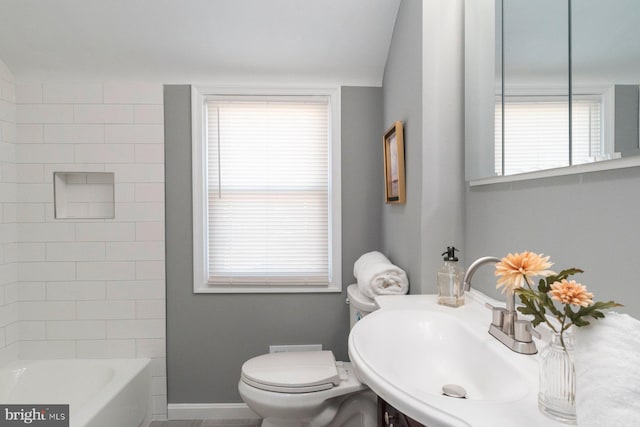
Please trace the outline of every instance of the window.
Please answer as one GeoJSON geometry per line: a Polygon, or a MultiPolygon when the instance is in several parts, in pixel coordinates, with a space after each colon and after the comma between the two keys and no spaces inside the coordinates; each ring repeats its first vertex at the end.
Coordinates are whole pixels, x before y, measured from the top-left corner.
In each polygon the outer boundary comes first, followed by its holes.
{"type": "MultiPolygon", "coordinates": [[[[504,175],[509,175],[565,166],[569,166],[568,102],[566,96],[521,96],[505,98],[504,167],[504,175]]],[[[581,164],[600,160],[605,150],[603,139],[603,118],[602,97],[598,95],[574,95],[572,110],[573,117],[572,152],[572,165],[581,164]]],[[[495,111],[495,175],[502,175],[502,165],[501,120],[502,108],[500,102],[496,102],[495,111]]]]}
{"type": "Polygon", "coordinates": [[[338,130],[337,91],[290,91],[279,93],[261,91],[249,93],[193,89],[194,138],[193,163],[194,203],[194,292],[341,292],[340,246],[340,148],[338,130]]]}

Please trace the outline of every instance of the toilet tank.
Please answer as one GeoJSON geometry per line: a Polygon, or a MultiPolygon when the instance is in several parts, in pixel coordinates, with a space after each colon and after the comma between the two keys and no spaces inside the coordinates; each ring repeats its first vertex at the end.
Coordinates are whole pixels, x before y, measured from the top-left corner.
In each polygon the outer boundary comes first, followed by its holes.
{"type": "Polygon", "coordinates": [[[350,328],[353,328],[357,321],[379,308],[374,301],[360,292],[357,284],[348,285],[347,292],[347,303],[349,304],[350,318],[350,328]]]}

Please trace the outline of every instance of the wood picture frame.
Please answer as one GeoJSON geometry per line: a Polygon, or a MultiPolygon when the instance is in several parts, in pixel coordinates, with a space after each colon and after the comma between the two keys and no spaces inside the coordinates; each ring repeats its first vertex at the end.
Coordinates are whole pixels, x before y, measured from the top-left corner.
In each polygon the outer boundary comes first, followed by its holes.
{"type": "Polygon", "coordinates": [[[405,177],[405,166],[403,132],[403,123],[397,120],[385,133],[383,137],[384,174],[385,178],[385,202],[388,204],[403,204],[406,200],[405,177]]]}

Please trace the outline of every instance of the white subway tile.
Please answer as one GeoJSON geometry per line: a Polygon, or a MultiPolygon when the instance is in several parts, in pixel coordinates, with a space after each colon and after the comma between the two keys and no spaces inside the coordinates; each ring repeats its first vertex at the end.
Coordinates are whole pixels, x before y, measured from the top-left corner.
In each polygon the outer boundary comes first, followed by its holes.
{"type": "Polygon", "coordinates": [[[25,321],[50,320],[76,320],[76,302],[39,301],[41,302],[21,302],[20,304],[19,319],[25,321]]]}
{"type": "MultiPolygon", "coordinates": [[[[0,159],[5,162],[15,162],[16,150],[16,144],[0,142],[0,159]]],[[[5,181],[7,180],[2,180],[5,181]]]]}
{"type": "Polygon", "coordinates": [[[9,143],[17,143],[17,130],[15,122],[2,122],[0,125],[1,129],[0,136],[0,140],[9,143]]]}
{"type": "Polygon", "coordinates": [[[63,281],[74,280],[76,277],[76,264],[72,262],[25,262],[19,263],[18,270],[18,276],[20,281],[63,281]]]}
{"type": "Polygon", "coordinates": [[[102,359],[105,358],[135,358],[135,340],[131,339],[127,340],[92,340],[80,341],[77,343],[78,347],[78,358],[102,359]]]}
{"type": "Polygon", "coordinates": [[[0,82],[0,98],[11,103],[15,103],[15,84],[6,80],[2,79],[0,82]]]}
{"type": "Polygon", "coordinates": [[[166,316],[165,300],[144,300],[142,301],[136,301],[136,318],[141,319],[164,319],[166,316]]]}
{"type": "Polygon", "coordinates": [[[163,104],[163,86],[160,84],[144,83],[104,83],[104,100],[105,104],[163,104]]]}
{"type": "Polygon", "coordinates": [[[0,99],[0,121],[15,123],[18,119],[16,106],[12,103],[0,99]]]}
{"type": "Polygon", "coordinates": [[[31,123],[35,124],[40,123],[44,124],[49,123],[73,123],[74,119],[74,106],[66,104],[16,104],[16,123],[24,124],[31,123]]]}
{"type": "Polygon", "coordinates": [[[74,163],[74,146],[69,144],[16,144],[16,163],[74,163]]]}
{"type": "Polygon", "coordinates": [[[158,418],[166,416],[168,410],[167,407],[167,395],[153,395],[152,398],[152,416],[158,418]]]}
{"type": "Polygon", "coordinates": [[[7,335],[7,339],[9,344],[14,342],[21,341],[43,340],[46,339],[46,321],[18,321],[6,327],[7,335]]]}
{"type": "Polygon", "coordinates": [[[135,224],[136,241],[164,241],[165,237],[165,225],[163,221],[158,221],[154,222],[139,222],[135,224]]]}
{"type": "Polygon", "coordinates": [[[129,183],[118,183],[114,188],[114,199],[116,204],[127,202],[135,202],[135,184],[129,183]]]}
{"type": "Polygon", "coordinates": [[[160,183],[164,182],[164,165],[156,164],[117,164],[113,165],[108,165],[108,170],[114,172],[114,179],[116,183],[134,183],[153,182],[160,183]]]}
{"type": "Polygon", "coordinates": [[[121,221],[160,221],[164,220],[164,202],[135,202],[133,203],[120,203],[116,208],[116,220],[121,221]]]}
{"type": "MultiPolygon", "coordinates": [[[[17,224],[19,240],[23,242],[55,242],[74,241],[75,237],[75,225],[72,223],[65,223],[59,222],[57,223],[33,223],[17,224]]],[[[85,224],[76,224],[79,226],[85,224]]]]}
{"type": "Polygon", "coordinates": [[[43,138],[43,143],[64,144],[103,144],[105,139],[104,136],[104,124],[51,124],[44,125],[43,138]]]}
{"type": "Polygon", "coordinates": [[[131,241],[135,240],[135,223],[111,223],[79,223],[75,225],[75,241],[92,241],[96,242],[107,241],[131,241]]]}
{"type": "Polygon", "coordinates": [[[46,251],[44,243],[38,243],[26,242],[24,243],[20,242],[16,244],[16,246],[18,259],[22,262],[46,261],[46,251]]]}
{"type": "Polygon", "coordinates": [[[166,376],[161,376],[163,377],[152,377],[152,395],[166,395],[167,393],[167,380],[166,376]]]}
{"type": "Polygon", "coordinates": [[[50,301],[75,301],[98,300],[103,300],[106,296],[106,285],[104,281],[71,281],[69,282],[51,282],[46,284],[46,298],[50,301]]]}
{"type": "Polygon", "coordinates": [[[5,182],[13,183],[17,182],[17,170],[16,165],[11,159],[9,163],[0,159],[0,179],[5,182]]]}
{"type": "Polygon", "coordinates": [[[37,204],[42,205],[44,210],[43,204],[48,202],[52,203],[54,191],[53,185],[44,183],[42,184],[32,184],[17,184],[17,201],[21,203],[37,204]]]}
{"type": "Polygon", "coordinates": [[[75,160],[79,162],[90,163],[96,163],[100,162],[109,163],[134,163],[135,159],[134,152],[134,147],[128,144],[79,144],[75,146],[75,160]]]}
{"type": "Polygon", "coordinates": [[[159,338],[147,339],[144,338],[136,340],[136,357],[141,358],[158,358],[165,357],[166,349],[166,343],[165,339],[159,338]]]}
{"type": "Polygon", "coordinates": [[[136,183],[135,186],[135,198],[136,202],[164,202],[165,188],[164,183],[136,183]]]}
{"type": "Polygon", "coordinates": [[[136,310],[134,301],[113,301],[86,301],[78,302],[78,319],[132,319],[136,318],[136,310]]]}
{"type": "Polygon", "coordinates": [[[106,330],[105,321],[101,320],[73,320],[71,321],[47,321],[47,339],[52,340],[67,340],[71,339],[82,340],[87,340],[104,339],[106,336],[106,330]]]}
{"type": "Polygon", "coordinates": [[[43,89],[41,83],[17,83],[15,89],[16,103],[21,104],[33,104],[42,103],[43,97],[43,89]]]}
{"type": "Polygon", "coordinates": [[[19,262],[20,260],[19,256],[20,256],[18,248],[18,243],[12,242],[4,245],[0,245],[0,259],[0,263],[6,264],[10,264],[19,262]]]}
{"type": "Polygon", "coordinates": [[[161,319],[153,319],[151,320],[107,320],[107,338],[111,339],[132,338],[165,338],[165,321],[161,319]]]}
{"type": "Polygon", "coordinates": [[[146,242],[139,242],[106,242],[106,259],[111,261],[160,260],[164,260],[164,242],[160,241],[146,242]]]}
{"type": "MultiPolygon", "coordinates": [[[[18,263],[12,264],[6,264],[0,266],[0,286],[8,285],[12,285],[18,281],[18,263]]],[[[8,287],[5,287],[5,303],[10,303],[9,295],[9,291],[8,287]]]]}
{"type": "Polygon", "coordinates": [[[59,341],[26,341],[21,343],[19,355],[21,359],[32,359],[36,360],[49,359],[63,359],[76,358],[76,341],[59,341]]]}
{"type": "Polygon", "coordinates": [[[19,144],[41,144],[44,142],[43,135],[43,124],[16,124],[15,128],[16,130],[16,142],[19,144]]]}
{"type": "Polygon", "coordinates": [[[31,183],[45,183],[44,172],[44,166],[41,164],[17,164],[16,167],[17,175],[17,179],[20,184],[31,183]]]}
{"type": "Polygon", "coordinates": [[[16,185],[12,183],[0,183],[0,203],[12,203],[16,201],[16,197],[17,193],[16,185]]]}
{"type": "Polygon", "coordinates": [[[18,317],[17,304],[7,304],[9,305],[0,306],[0,328],[5,327],[13,323],[19,319],[18,317]]]}
{"type": "Polygon", "coordinates": [[[101,84],[61,83],[45,83],[43,86],[43,103],[57,103],[64,104],[83,103],[87,104],[103,102],[103,89],[101,84]]]}
{"type": "Polygon", "coordinates": [[[165,266],[164,261],[136,261],[136,280],[165,280],[165,266]]]}
{"type": "Polygon", "coordinates": [[[164,123],[164,109],[163,105],[135,105],[134,110],[135,123],[146,124],[160,124],[164,123]]]}
{"type": "Polygon", "coordinates": [[[109,125],[105,126],[105,143],[111,143],[145,144],[164,144],[164,128],[162,124],[134,124],[132,125],[109,125]]]}
{"type": "Polygon", "coordinates": [[[104,261],[106,252],[105,249],[105,243],[99,242],[68,242],[66,243],[47,243],[46,245],[47,261],[104,261]]]}
{"type": "Polygon", "coordinates": [[[17,285],[18,287],[17,278],[17,265],[14,265],[16,271],[15,276],[15,282],[4,285],[5,293],[5,304],[9,305],[14,303],[18,301],[18,294],[17,285]]]}
{"type": "Polygon", "coordinates": [[[157,163],[164,164],[164,144],[135,144],[135,163],[157,163]]]}
{"type": "MultiPolygon", "coordinates": [[[[5,227],[11,227],[10,223],[14,223],[18,222],[18,203],[4,203],[0,205],[0,210],[2,214],[2,222],[5,227]]],[[[11,243],[11,240],[7,241],[11,243]]]]}
{"type": "Polygon", "coordinates": [[[46,298],[46,288],[44,282],[19,282],[18,285],[18,301],[44,301],[46,298]]]}
{"type": "Polygon", "coordinates": [[[4,365],[10,362],[17,360],[20,356],[19,351],[20,353],[20,343],[12,343],[3,348],[0,348],[0,365],[4,365]]]}
{"type": "Polygon", "coordinates": [[[0,79],[3,79],[12,82],[14,81],[14,77],[11,71],[1,59],[0,61],[0,79]]]}
{"type": "MultiPolygon", "coordinates": [[[[22,223],[37,222],[45,222],[45,208],[44,203],[18,203],[16,206],[16,211],[17,221],[22,223]]],[[[28,186],[26,192],[24,187],[21,186],[19,193],[21,201],[23,200],[23,196],[28,192],[28,186]]]]}
{"type": "Polygon", "coordinates": [[[166,376],[166,357],[162,357],[160,358],[152,358],[150,363],[151,369],[151,373],[152,377],[159,377],[166,376]]]}
{"type": "Polygon", "coordinates": [[[142,300],[155,299],[164,300],[165,296],[165,284],[163,280],[150,280],[148,281],[111,281],[106,284],[107,299],[112,300],[142,300]]]}
{"type": "Polygon", "coordinates": [[[77,280],[131,280],[135,278],[135,262],[76,262],[77,280]]]}
{"type": "Polygon", "coordinates": [[[133,105],[74,105],[73,109],[75,117],[75,123],[102,124],[129,123],[133,123],[134,117],[133,105]]]}

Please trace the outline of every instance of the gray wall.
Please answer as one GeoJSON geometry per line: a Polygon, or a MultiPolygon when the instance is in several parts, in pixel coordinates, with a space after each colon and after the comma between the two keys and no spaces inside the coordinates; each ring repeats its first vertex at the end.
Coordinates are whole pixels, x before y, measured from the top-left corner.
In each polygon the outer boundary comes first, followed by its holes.
{"type": "MultiPolygon", "coordinates": [[[[416,283],[410,287],[410,293],[420,293],[421,259],[421,234],[422,170],[422,0],[403,0],[400,5],[385,69],[383,83],[384,114],[383,122],[386,129],[396,121],[402,121],[404,125],[404,137],[406,180],[406,204],[400,205],[394,204],[382,206],[382,250],[394,263],[406,270],[411,283],[416,283]]],[[[382,134],[377,138],[380,142],[380,151],[382,142],[382,134]]],[[[378,185],[383,186],[383,180],[378,185]]]]}
{"type": "Polygon", "coordinates": [[[382,88],[342,88],[342,178],[343,276],[344,292],[340,294],[192,294],[191,153],[190,86],[165,86],[166,256],[167,280],[167,359],[169,403],[217,403],[240,402],[237,387],[242,363],[250,357],[267,352],[269,344],[303,344],[318,343],[333,351],[338,359],[347,360],[348,308],[345,303],[346,285],[352,282],[352,265],[362,253],[380,248],[382,161],[381,152],[382,88]]]}
{"type": "MultiPolygon", "coordinates": [[[[508,253],[529,250],[550,255],[556,271],[571,267],[581,268],[586,272],[575,278],[594,292],[596,300],[615,300],[625,305],[620,311],[638,317],[640,313],[640,263],[636,258],[640,233],[638,222],[640,218],[640,167],[504,184],[468,188],[466,204],[467,225],[466,242],[467,264],[480,256],[491,255],[502,257],[508,253]]],[[[491,276],[492,268],[486,267],[474,275],[473,286],[503,301],[503,296],[495,290],[495,277],[491,276]]]]}
{"type": "Polygon", "coordinates": [[[639,85],[615,85],[615,152],[621,152],[623,157],[640,154],[639,141],[639,85]]]}

